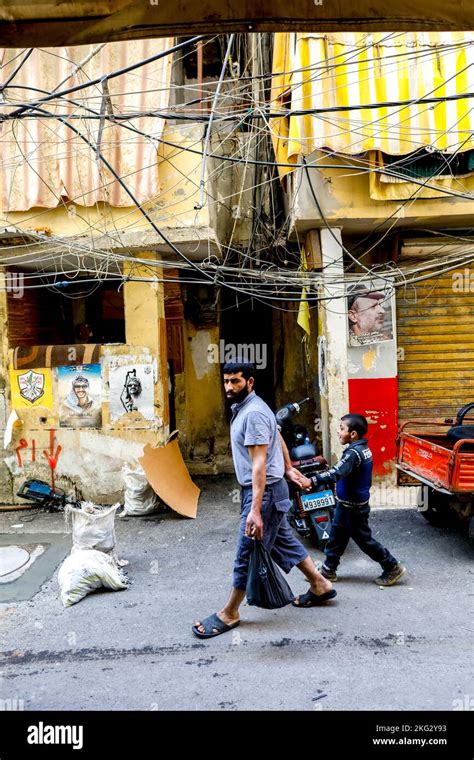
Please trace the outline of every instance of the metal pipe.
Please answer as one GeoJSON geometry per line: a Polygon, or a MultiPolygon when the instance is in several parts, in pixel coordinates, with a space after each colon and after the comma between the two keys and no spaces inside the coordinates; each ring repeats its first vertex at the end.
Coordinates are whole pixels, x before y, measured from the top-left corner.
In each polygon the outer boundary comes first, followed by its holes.
{"type": "Polygon", "coordinates": [[[202,104],[203,82],[203,45],[202,40],[197,43],[197,64],[198,86],[199,111],[202,111],[202,104]]]}

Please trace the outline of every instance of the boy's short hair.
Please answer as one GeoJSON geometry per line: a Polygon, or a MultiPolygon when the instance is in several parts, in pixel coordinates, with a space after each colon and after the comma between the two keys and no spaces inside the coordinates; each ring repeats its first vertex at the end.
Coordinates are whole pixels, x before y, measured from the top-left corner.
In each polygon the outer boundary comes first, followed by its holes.
{"type": "Polygon", "coordinates": [[[224,374],[233,374],[241,372],[243,377],[247,380],[252,377],[255,377],[255,368],[253,364],[248,362],[241,361],[237,360],[233,362],[227,362],[224,366],[222,372],[224,374]]]}
{"type": "Polygon", "coordinates": [[[363,415],[350,413],[345,415],[341,419],[341,421],[347,422],[347,427],[350,432],[354,431],[357,432],[359,438],[363,438],[366,434],[368,429],[368,423],[366,418],[363,415]]]}

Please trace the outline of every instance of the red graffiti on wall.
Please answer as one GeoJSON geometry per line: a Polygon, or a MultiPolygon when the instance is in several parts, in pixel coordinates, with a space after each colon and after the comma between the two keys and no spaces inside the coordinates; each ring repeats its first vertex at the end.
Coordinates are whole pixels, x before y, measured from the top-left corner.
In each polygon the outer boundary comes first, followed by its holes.
{"type": "MultiPolygon", "coordinates": [[[[43,450],[42,454],[48,462],[51,472],[52,486],[54,489],[54,474],[62,449],[62,445],[57,445],[55,450],[55,429],[50,429],[50,451],[43,450]]],[[[19,467],[23,467],[21,451],[29,448],[29,444],[26,439],[22,438],[15,450],[17,457],[19,467]]],[[[31,459],[32,463],[36,461],[36,443],[35,439],[32,439],[31,446],[32,454],[31,459]]]]}
{"type": "Polygon", "coordinates": [[[51,470],[52,488],[54,489],[55,485],[54,478],[54,474],[62,447],[58,445],[54,453],[55,431],[56,430],[52,429],[50,431],[50,453],[43,449],[43,455],[47,460],[49,464],[51,470]]]}
{"type": "Polygon", "coordinates": [[[21,440],[20,438],[19,444],[15,449],[17,456],[18,463],[19,467],[22,467],[22,461],[20,452],[23,448],[24,449],[28,448],[28,444],[27,440],[22,438],[21,440]]]}

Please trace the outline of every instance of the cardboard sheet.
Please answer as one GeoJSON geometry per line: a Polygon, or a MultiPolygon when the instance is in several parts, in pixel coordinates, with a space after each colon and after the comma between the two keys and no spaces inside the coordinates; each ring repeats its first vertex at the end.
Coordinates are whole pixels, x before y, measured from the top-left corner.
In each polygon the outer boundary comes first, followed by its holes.
{"type": "Polygon", "coordinates": [[[144,448],[144,455],[138,459],[145,472],[148,481],[160,498],[171,508],[180,514],[194,519],[197,514],[197,509],[200,490],[192,481],[181,454],[177,439],[175,439],[164,446],[155,448],[148,444],[144,448]]]}

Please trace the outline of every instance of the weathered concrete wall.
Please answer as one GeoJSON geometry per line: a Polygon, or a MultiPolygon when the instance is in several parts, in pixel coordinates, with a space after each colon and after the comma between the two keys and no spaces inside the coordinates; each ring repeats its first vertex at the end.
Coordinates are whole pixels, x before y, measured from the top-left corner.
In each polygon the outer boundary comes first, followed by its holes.
{"type": "MultiPolygon", "coordinates": [[[[0,269],[0,433],[2,436],[6,426],[8,414],[9,387],[8,364],[8,321],[7,298],[7,292],[5,276],[5,270],[2,266],[0,269]]],[[[3,458],[0,458],[0,502],[2,499],[2,494],[12,494],[13,484],[12,476],[3,458]]]]}
{"type": "Polygon", "coordinates": [[[275,395],[275,408],[310,396],[311,401],[304,405],[295,422],[306,426],[311,439],[316,441],[319,451],[322,445],[320,420],[321,412],[319,400],[318,377],[317,344],[318,326],[316,308],[310,311],[310,322],[311,334],[304,340],[305,332],[297,323],[298,313],[293,304],[287,304],[288,310],[284,311],[274,310],[273,315],[275,395]]]}
{"type": "Polygon", "coordinates": [[[326,339],[325,362],[325,384],[328,390],[321,398],[323,429],[323,444],[324,456],[332,465],[340,457],[341,447],[338,437],[340,418],[349,411],[348,387],[347,332],[347,323],[345,299],[341,297],[344,293],[343,276],[343,263],[341,245],[341,230],[337,227],[330,229],[322,229],[320,233],[323,270],[323,284],[321,292],[324,299],[320,303],[319,311],[321,334],[326,339]]]}
{"type": "MultiPolygon", "coordinates": [[[[309,169],[312,185],[327,222],[332,225],[342,227],[344,231],[369,231],[388,218],[399,220],[398,226],[410,227],[430,222],[430,227],[455,226],[470,226],[474,209],[474,201],[454,197],[447,195],[434,199],[417,199],[415,203],[408,203],[401,201],[389,201],[371,200],[370,195],[368,173],[355,170],[334,168],[321,170],[309,169]]],[[[296,229],[299,234],[307,230],[325,225],[318,211],[310,187],[305,169],[299,169],[293,173],[291,185],[290,201],[293,199],[291,227],[293,235],[296,229]]],[[[321,163],[338,165],[349,164],[350,160],[324,158],[321,163]]],[[[307,158],[308,163],[315,158],[315,153],[307,158]]]]}
{"type": "MultiPolygon", "coordinates": [[[[115,421],[111,421],[107,391],[108,380],[107,367],[107,357],[130,356],[152,363],[155,359],[147,346],[116,345],[103,347],[101,359],[104,400],[102,404],[102,425],[101,429],[89,428],[65,428],[60,426],[57,406],[51,412],[41,407],[17,410],[19,421],[14,425],[12,442],[2,457],[13,459],[13,483],[0,491],[0,503],[11,503],[13,495],[11,491],[12,485],[15,493],[25,478],[36,477],[51,482],[51,471],[42,451],[51,452],[51,431],[54,431],[53,449],[60,445],[62,449],[59,455],[56,472],[56,484],[69,490],[75,487],[86,498],[100,503],[120,499],[123,487],[120,471],[124,463],[141,456],[145,443],[156,444],[165,442],[167,435],[167,426],[163,424],[162,392],[160,380],[155,385],[157,415],[154,421],[145,420],[139,412],[131,412],[115,421]],[[22,467],[17,466],[15,450],[21,438],[27,440],[28,447],[20,451],[22,467]],[[33,462],[33,445],[35,450],[35,462],[33,462]]],[[[22,502],[16,498],[12,501],[22,502]]]]}
{"type": "Polygon", "coordinates": [[[186,457],[190,471],[195,474],[225,471],[229,470],[229,438],[228,427],[225,417],[225,400],[222,388],[221,368],[218,363],[209,362],[209,347],[213,344],[218,344],[220,331],[218,326],[202,329],[197,328],[187,319],[184,324],[184,372],[175,376],[176,390],[175,398],[177,427],[181,432],[180,439],[182,450],[186,457]]]}
{"type": "MultiPolygon", "coordinates": [[[[253,187],[255,183],[255,166],[244,161],[226,161],[213,157],[208,160],[211,193],[212,197],[209,201],[210,219],[211,225],[216,229],[219,240],[224,244],[235,245],[247,243],[251,237],[253,222],[253,187]]],[[[240,157],[255,160],[255,139],[253,133],[235,132],[230,136],[231,127],[220,126],[213,135],[210,143],[213,156],[229,156],[235,159],[240,157]]]]}
{"type": "MultiPolygon", "coordinates": [[[[162,140],[172,144],[160,143],[157,154],[160,189],[159,195],[144,206],[153,220],[166,235],[186,252],[192,251],[200,257],[209,253],[209,244],[213,253],[218,253],[219,247],[211,221],[214,202],[212,195],[200,211],[194,208],[199,196],[199,188],[202,160],[202,124],[192,124],[184,126],[165,128],[162,140]],[[202,251],[198,244],[201,240],[203,244],[202,251]],[[198,153],[188,152],[188,148],[198,153]]],[[[92,233],[95,247],[106,250],[141,249],[156,249],[170,256],[172,253],[141,212],[130,202],[130,207],[115,208],[104,203],[86,207],[73,203],[61,204],[55,209],[31,209],[27,212],[16,212],[5,214],[5,226],[13,225],[27,232],[38,232],[63,238],[74,238],[78,244],[90,248],[92,233]]],[[[23,246],[18,252],[24,255],[28,250],[23,246]]],[[[9,258],[17,253],[13,249],[8,251],[9,258]]],[[[37,245],[33,250],[38,254],[39,249],[37,245]]]]}
{"type": "MultiPolygon", "coordinates": [[[[57,484],[68,489],[76,487],[84,497],[100,502],[120,498],[123,487],[120,471],[124,463],[140,456],[146,443],[157,444],[165,442],[169,432],[166,351],[166,333],[164,329],[163,287],[161,282],[126,282],[125,287],[125,315],[127,343],[101,346],[102,408],[102,428],[70,428],[60,427],[58,395],[55,377],[53,372],[53,407],[51,411],[41,407],[17,410],[19,420],[14,427],[12,441],[4,458],[13,456],[12,464],[14,493],[25,478],[34,477],[50,481],[51,472],[43,451],[55,451],[58,444],[62,447],[56,468],[57,484]],[[129,412],[114,420],[111,416],[109,394],[109,360],[119,357],[131,357],[130,364],[148,364],[154,366],[154,419],[147,419],[139,412],[129,412]],[[21,438],[27,442],[27,447],[20,452],[22,467],[17,466],[15,450],[21,438]],[[33,440],[36,459],[33,463],[33,440]]],[[[0,470],[0,502],[9,503],[13,498],[11,478],[9,482],[2,463],[0,470]]],[[[7,377],[8,412],[11,408],[9,382],[7,377]]],[[[138,276],[145,273],[137,265],[133,272],[138,276]]],[[[1,364],[4,369],[7,365],[8,359],[1,364]]],[[[0,320],[2,314],[0,301],[0,320]]]]}

